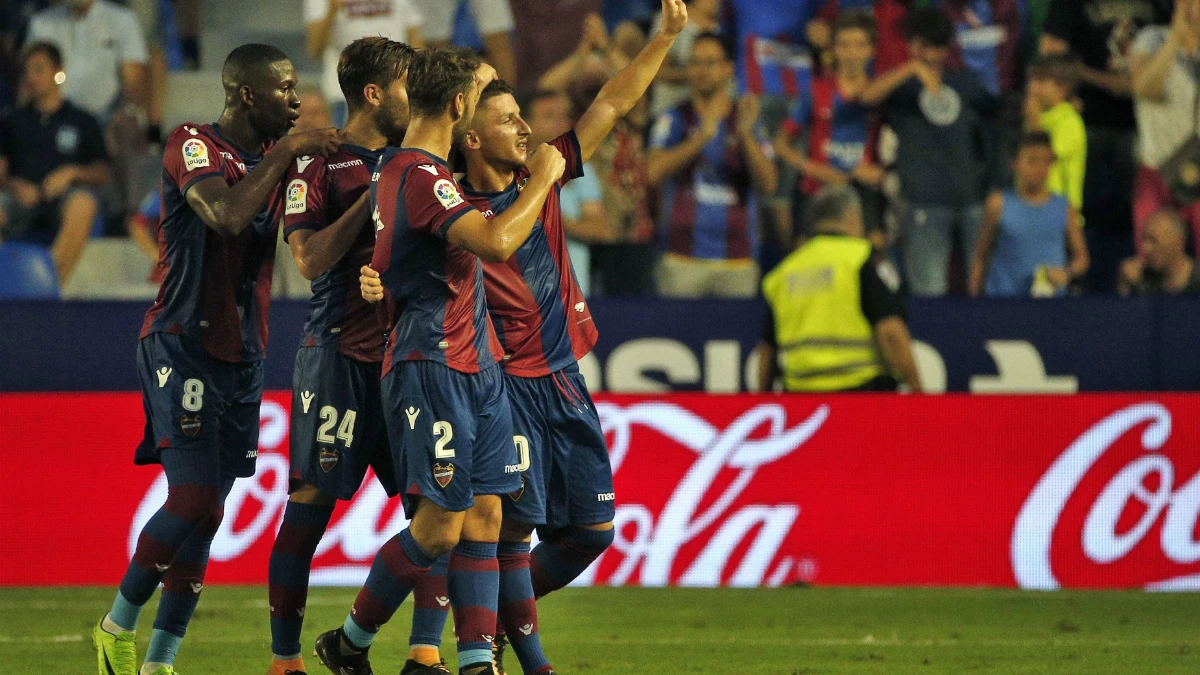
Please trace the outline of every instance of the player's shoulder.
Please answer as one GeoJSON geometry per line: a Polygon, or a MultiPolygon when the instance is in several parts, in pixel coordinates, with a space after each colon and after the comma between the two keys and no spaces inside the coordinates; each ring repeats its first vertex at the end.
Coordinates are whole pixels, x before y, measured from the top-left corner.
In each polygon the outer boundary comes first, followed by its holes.
{"type": "Polygon", "coordinates": [[[295,178],[302,179],[310,183],[314,182],[325,175],[329,159],[319,156],[303,156],[295,158],[289,165],[285,176],[289,179],[295,178]]]}

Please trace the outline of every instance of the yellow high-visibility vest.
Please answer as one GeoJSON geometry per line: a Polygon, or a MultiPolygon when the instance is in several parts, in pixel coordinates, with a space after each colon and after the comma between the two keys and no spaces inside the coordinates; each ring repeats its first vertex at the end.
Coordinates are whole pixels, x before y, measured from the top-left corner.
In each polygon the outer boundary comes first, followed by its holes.
{"type": "Polygon", "coordinates": [[[789,391],[830,391],[852,389],[886,373],[886,368],[874,338],[873,330],[861,310],[860,270],[872,254],[870,243],[864,239],[845,236],[817,235],[791,254],[763,280],[763,291],[775,319],[776,344],[782,360],[784,390],[789,391]]]}

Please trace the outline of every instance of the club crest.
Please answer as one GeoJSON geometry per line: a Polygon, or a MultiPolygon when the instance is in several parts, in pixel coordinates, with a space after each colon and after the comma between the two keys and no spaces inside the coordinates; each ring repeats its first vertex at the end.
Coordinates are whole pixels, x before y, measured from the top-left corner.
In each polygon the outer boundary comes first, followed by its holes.
{"type": "Polygon", "coordinates": [[[515,491],[508,494],[508,495],[514,502],[518,502],[523,496],[525,491],[525,479],[523,475],[521,478],[521,486],[515,491]]]}
{"type": "Polygon", "coordinates": [[[333,448],[322,448],[319,453],[319,463],[322,470],[326,473],[331,472],[336,466],[339,460],[339,455],[337,450],[333,448]]]}
{"type": "Polygon", "coordinates": [[[455,471],[455,466],[450,463],[445,463],[435,462],[433,466],[433,476],[435,480],[441,488],[445,488],[450,484],[453,479],[455,471]]]}
{"type": "Polygon", "coordinates": [[[181,429],[188,437],[195,437],[200,433],[202,426],[202,418],[198,415],[184,415],[181,419],[181,429]]]}

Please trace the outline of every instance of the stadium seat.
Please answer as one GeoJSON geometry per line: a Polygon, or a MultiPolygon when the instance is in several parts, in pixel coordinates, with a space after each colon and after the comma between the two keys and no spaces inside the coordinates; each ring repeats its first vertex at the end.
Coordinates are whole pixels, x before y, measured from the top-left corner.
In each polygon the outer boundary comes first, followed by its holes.
{"type": "Polygon", "coordinates": [[[38,245],[22,243],[0,243],[0,300],[39,300],[59,298],[59,288],[56,271],[49,249],[38,245]]]}

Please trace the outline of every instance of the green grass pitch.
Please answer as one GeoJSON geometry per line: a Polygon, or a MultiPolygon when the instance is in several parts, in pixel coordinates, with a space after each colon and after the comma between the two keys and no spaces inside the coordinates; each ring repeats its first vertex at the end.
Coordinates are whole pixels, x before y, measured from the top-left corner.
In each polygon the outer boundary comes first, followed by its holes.
{"type": "MultiPolygon", "coordinates": [[[[601,675],[889,673],[1040,673],[1121,674],[1200,673],[1200,594],[1154,594],[1135,592],[1079,592],[1037,593],[997,590],[853,589],[700,590],[699,589],[566,589],[540,603],[543,643],[560,674],[601,675]]],[[[0,672],[22,674],[71,675],[95,673],[95,658],[87,633],[111,600],[113,589],[68,588],[60,589],[0,589],[0,672]]],[[[263,674],[270,653],[265,587],[207,587],[176,666],[183,675],[263,674]]],[[[353,599],[353,589],[313,589],[303,638],[307,651],[318,632],[340,625],[353,599]]],[[[372,651],[374,671],[382,675],[399,672],[406,651],[410,607],[407,603],[381,634],[372,651]]],[[[153,603],[143,616],[139,654],[144,654],[155,607],[153,603]]],[[[313,657],[306,658],[311,675],[326,672],[313,657]]],[[[516,658],[509,656],[509,672],[520,673],[516,658]]],[[[453,668],[453,641],[447,635],[448,654],[453,668]]]]}

